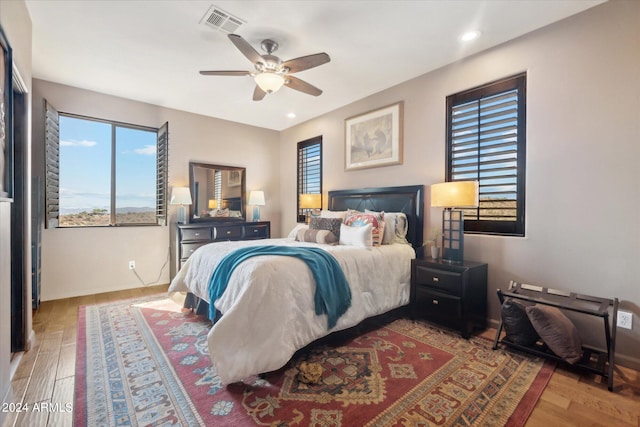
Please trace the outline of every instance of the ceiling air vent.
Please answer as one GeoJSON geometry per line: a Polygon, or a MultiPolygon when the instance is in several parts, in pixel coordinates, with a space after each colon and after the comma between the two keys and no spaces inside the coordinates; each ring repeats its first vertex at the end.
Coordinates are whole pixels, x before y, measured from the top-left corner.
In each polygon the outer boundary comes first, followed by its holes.
{"type": "Polygon", "coordinates": [[[212,5],[202,19],[200,23],[221,31],[228,33],[234,33],[241,26],[247,22],[226,12],[220,8],[214,5],[212,5]]]}

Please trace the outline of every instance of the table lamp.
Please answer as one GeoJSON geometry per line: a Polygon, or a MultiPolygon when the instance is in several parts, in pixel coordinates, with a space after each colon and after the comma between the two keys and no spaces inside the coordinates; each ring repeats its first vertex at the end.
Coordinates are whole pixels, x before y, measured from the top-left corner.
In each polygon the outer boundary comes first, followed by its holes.
{"type": "Polygon", "coordinates": [[[185,205],[192,205],[192,200],[189,188],[187,187],[174,187],[172,190],[172,194],[170,202],[171,205],[179,205],[178,209],[177,224],[187,224],[187,218],[185,205]]]}
{"type": "Polygon", "coordinates": [[[443,207],[443,224],[442,228],[443,236],[443,260],[454,263],[460,263],[463,261],[464,235],[464,224],[463,211],[453,208],[466,208],[477,207],[479,203],[478,181],[453,181],[431,185],[431,207],[443,207]]]}
{"type": "Polygon", "coordinates": [[[322,208],[322,203],[321,194],[301,194],[300,196],[299,205],[301,209],[306,209],[307,211],[305,214],[305,221],[309,223],[309,210],[318,209],[322,208]]]}
{"type": "Polygon", "coordinates": [[[249,201],[249,205],[254,205],[253,212],[253,218],[252,216],[253,221],[260,221],[260,206],[265,206],[265,200],[264,191],[259,190],[255,190],[250,192],[249,201]]]}

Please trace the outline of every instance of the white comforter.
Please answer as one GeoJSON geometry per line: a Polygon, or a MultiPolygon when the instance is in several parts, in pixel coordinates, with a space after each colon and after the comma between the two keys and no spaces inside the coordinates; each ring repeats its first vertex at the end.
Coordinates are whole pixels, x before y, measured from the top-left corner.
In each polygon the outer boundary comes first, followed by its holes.
{"type": "Polygon", "coordinates": [[[235,248],[259,245],[313,246],[327,250],[335,256],[341,266],[350,285],[352,296],[351,306],[332,330],[327,330],[327,315],[315,315],[314,304],[315,282],[310,270],[302,260],[284,256],[257,256],[244,261],[233,272],[225,293],[214,305],[223,315],[213,326],[208,335],[208,348],[213,365],[224,384],[241,380],[251,375],[275,370],[283,366],[297,350],[331,332],[355,326],[365,318],[380,314],[408,303],[410,290],[410,263],[416,252],[408,245],[394,244],[368,249],[340,245],[332,246],[298,242],[291,239],[268,239],[268,240],[213,243],[200,248],[193,253],[171,283],[169,292],[189,291],[208,302],[208,283],[215,267],[222,257],[235,248]]]}

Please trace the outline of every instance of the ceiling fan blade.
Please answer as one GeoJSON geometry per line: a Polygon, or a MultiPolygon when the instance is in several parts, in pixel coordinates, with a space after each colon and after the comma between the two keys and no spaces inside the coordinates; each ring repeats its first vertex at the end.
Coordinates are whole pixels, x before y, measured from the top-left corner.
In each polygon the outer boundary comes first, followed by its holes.
{"type": "Polygon", "coordinates": [[[315,96],[319,96],[323,91],[316,87],[302,80],[292,76],[285,76],[285,81],[284,85],[292,89],[300,91],[307,94],[315,96]]]}
{"type": "Polygon", "coordinates": [[[242,76],[249,75],[252,73],[248,71],[200,71],[201,76],[202,75],[225,76],[242,76]]]}
{"type": "Polygon", "coordinates": [[[253,63],[264,62],[264,60],[260,54],[245,40],[241,36],[234,34],[229,34],[228,36],[235,46],[240,50],[242,54],[246,57],[253,63]]]}
{"type": "Polygon", "coordinates": [[[289,68],[289,73],[294,73],[316,67],[323,64],[330,62],[330,58],[328,54],[324,53],[319,53],[289,60],[283,63],[283,67],[289,68]]]}
{"type": "Polygon", "coordinates": [[[255,101],[259,101],[263,99],[265,97],[266,93],[266,92],[261,89],[258,85],[256,85],[254,91],[253,96],[253,100],[255,101]]]}

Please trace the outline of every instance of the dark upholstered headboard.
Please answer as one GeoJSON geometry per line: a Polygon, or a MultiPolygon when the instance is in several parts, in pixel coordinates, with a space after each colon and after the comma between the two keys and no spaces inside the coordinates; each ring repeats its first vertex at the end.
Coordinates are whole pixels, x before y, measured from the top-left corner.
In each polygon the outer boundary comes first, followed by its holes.
{"type": "Polygon", "coordinates": [[[373,211],[402,212],[407,215],[408,223],[408,230],[407,239],[414,248],[419,248],[423,242],[424,204],[424,185],[419,185],[410,186],[388,187],[329,191],[328,210],[338,211],[352,209],[362,211],[368,209],[373,211]]]}

